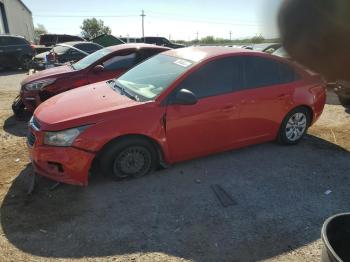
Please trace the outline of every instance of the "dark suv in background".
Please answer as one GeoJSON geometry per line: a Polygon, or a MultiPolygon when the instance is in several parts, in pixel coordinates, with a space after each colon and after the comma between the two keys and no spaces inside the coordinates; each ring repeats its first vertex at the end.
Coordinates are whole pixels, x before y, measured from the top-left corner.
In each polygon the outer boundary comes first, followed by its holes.
{"type": "Polygon", "coordinates": [[[33,56],[35,55],[35,51],[34,46],[21,36],[0,35],[0,68],[21,68],[27,70],[31,61],[33,56]]]}
{"type": "Polygon", "coordinates": [[[82,38],[78,36],[77,36],[62,34],[43,34],[41,35],[40,36],[39,43],[40,45],[49,46],[53,46],[59,43],[69,42],[74,41],[84,41],[86,40],[82,38]]]}

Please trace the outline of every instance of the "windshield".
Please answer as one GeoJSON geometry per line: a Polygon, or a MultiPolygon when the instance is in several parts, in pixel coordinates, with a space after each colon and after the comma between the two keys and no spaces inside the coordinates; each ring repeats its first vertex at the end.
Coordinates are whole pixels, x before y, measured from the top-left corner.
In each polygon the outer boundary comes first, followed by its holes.
{"type": "Polygon", "coordinates": [[[85,69],[86,68],[94,63],[103,57],[111,53],[111,50],[110,50],[106,48],[97,51],[85,57],[72,65],[73,68],[77,70],[85,69]]]}
{"type": "Polygon", "coordinates": [[[144,100],[152,100],[168,88],[171,83],[192,66],[194,62],[180,58],[159,54],[138,65],[127,72],[117,79],[117,85],[136,94],[144,98],[144,100]]]}

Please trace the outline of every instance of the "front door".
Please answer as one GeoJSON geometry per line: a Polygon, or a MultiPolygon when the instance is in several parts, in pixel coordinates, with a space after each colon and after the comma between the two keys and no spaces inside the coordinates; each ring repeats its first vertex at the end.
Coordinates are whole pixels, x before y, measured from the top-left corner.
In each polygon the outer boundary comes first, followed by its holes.
{"type": "Polygon", "coordinates": [[[174,92],[181,89],[187,89],[194,93],[198,99],[197,105],[168,105],[166,115],[166,137],[169,149],[171,161],[175,162],[228,149],[233,147],[238,130],[239,122],[239,107],[237,106],[239,97],[241,97],[232,91],[242,85],[242,71],[241,60],[229,57],[207,63],[191,74],[183,81],[176,88],[174,92]]]}

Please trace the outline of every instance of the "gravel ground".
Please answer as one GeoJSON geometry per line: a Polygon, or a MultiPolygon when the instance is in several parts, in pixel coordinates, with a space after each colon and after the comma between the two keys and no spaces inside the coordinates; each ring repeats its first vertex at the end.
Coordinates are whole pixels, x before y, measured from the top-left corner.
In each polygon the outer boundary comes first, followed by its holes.
{"type": "Polygon", "coordinates": [[[92,261],[316,261],[320,261],[321,244],[320,229],[323,222],[329,215],[350,210],[349,172],[350,164],[350,114],[342,107],[337,105],[337,101],[331,93],[324,113],[318,123],[310,129],[309,134],[298,146],[286,147],[273,143],[267,143],[178,164],[149,176],[139,179],[120,182],[115,182],[100,176],[92,177],[87,188],[63,185],[52,191],[48,189],[53,182],[40,178],[36,193],[30,197],[26,195],[31,169],[28,160],[25,144],[26,123],[13,120],[10,108],[11,103],[18,92],[19,83],[26,75],[22,73],[3,72],[0,76],[0,115],[2,126],[0,133],[1,150],[0,163],[0,202],[1,206],[0,251],[0,261],[92,261]],[[236,205],[223,208],[210,187],[214,184],[219,184],[235,199],[236,205]],[[330,194],[325,194],[326,190],[331,190],[330,194]]]}

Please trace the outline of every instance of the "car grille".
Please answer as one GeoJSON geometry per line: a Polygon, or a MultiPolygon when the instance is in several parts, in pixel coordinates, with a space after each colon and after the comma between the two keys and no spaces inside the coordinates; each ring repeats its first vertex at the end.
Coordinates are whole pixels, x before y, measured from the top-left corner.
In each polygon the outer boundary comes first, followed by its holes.
{"type": "Polygon", "coordinates": [[[36,139],[34,134],[30,131],[29,131],[27,135],[27,141],[29,146],[33,146],[35,142],[36,139]]]}

